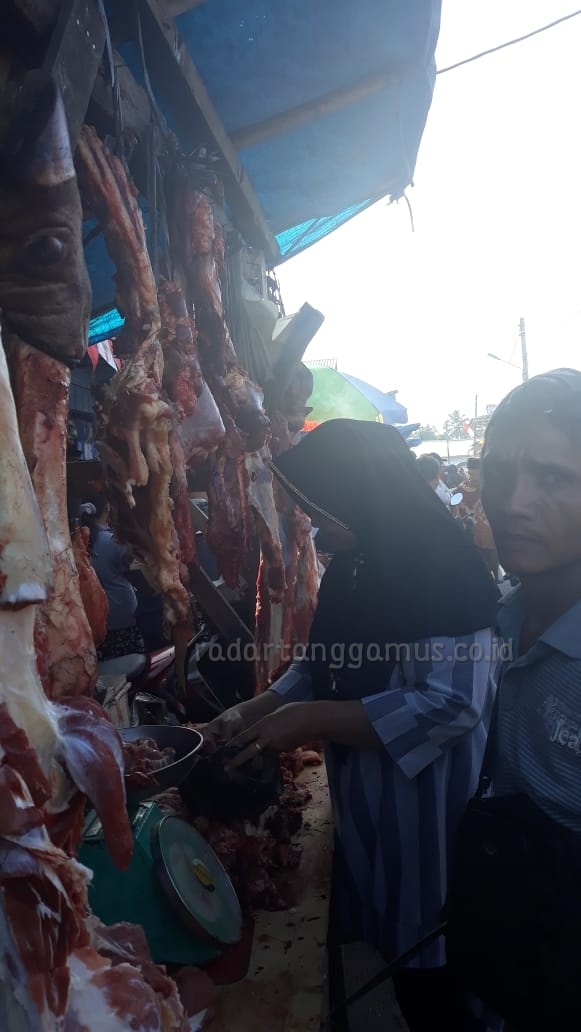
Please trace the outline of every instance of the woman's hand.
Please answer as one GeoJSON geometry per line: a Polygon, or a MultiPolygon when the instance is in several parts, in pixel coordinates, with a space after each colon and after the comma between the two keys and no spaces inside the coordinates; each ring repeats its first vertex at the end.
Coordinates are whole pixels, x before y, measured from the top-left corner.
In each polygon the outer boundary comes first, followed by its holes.
{"type": "Polygon", "coordinates": [[[234,707],[221,714],[207,724],[200,727],[204,742],[202,752],[207,753],[212,753],[229,742],[244,730],[244,720],[239,708],[234,707]]]}
{"type": "Polygon", "coordinates": [[[232,745],[244,748],[229,764],[230,767],[238,767],[266,749],[278,752],[290,751],[312,740],[321,740],[366,750],[380,750],[384,747],[367,716],[362,701],[311,701],[282,705],[274,712],[253,723],[242,733],[232,740],[232,745]]]}
{"type": "Polygon", "coordinates": [[[283,705],[232,739],[232,745],[242,749],[229,763],[229,768],[236,768],[255,758],[258,753],[268,750],[280,753],[291,751],[313,738],[313,729],[311,715],[313,703],[305,702],[283,705]]]}
{"type": "Polygon", "coordinates": [[[237,736],[241,734],[245,729],[261,720],[282,705],[282,700],[275,692],[268,690],[262,694],[229,709],[205,725],[198,727],[204,738],[204,744],[202,752],[211,753],[228,744],[237,736]]]}

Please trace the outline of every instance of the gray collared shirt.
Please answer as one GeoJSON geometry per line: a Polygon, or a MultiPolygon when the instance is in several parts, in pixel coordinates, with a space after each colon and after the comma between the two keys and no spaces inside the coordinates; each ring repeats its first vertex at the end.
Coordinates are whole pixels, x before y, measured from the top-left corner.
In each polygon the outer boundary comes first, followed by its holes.
{"type": "Polygon", "coordinates": [[[498,620],[499,630],[506,644],[512,642],[513,656],[503,669],[500,687],[493,780],[495,795],[525,793],[550,817],[581,835],[581,599],[552,625],[526,653],[520,655],[518,644],[525,613],[523,592],[520,586],[502,601],[498,620]]]}

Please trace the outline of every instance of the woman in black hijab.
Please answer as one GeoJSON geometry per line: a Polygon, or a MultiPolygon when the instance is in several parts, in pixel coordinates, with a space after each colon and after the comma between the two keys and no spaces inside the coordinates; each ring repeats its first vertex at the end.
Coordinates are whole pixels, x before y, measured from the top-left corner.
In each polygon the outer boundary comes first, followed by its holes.
{"type": "MultiPolygon", "coordinates": [[[[263,749],[285,751],[317,738],[324,740],[336,831],[335,871],[342,941],[366,940],[388,958],[404,953],[438,925],[445,894],[449,853],[460,816],[476,788],[493,698],[490,675],[497,592],[478,554],[415,468],[415,461],[397,430],[383,425],[337,419],[321,425],[273,464],[273,473],[319,529],[322,548],[335,554],[322,581],[307,651],[268,692],[235,708],[206,727],[206,739],[216,744],[233,739],[244,748],[236,762],[241,763],[263,749]]],[[[412,1032],[443,1027],[449,1032],[471,1028],[469,1014],[446,969],[442,940],[437,941],[395,979],[397,997],[412,1032]]]]}

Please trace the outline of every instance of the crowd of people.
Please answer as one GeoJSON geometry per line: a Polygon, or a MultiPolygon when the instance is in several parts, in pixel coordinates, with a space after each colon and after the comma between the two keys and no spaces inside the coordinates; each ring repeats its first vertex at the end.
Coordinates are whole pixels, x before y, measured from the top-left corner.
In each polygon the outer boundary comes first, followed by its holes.
{"type": "Polygon", "coordinates": [[[419,473],[435,492],[441,501],[461,523],[466,533],[470,536],[481,555],[492,577],[497,581],[503,578],[499,565],[499,559],[491,527],[485,512],[481,497],[481,461],[478,457],[468,458],[466,469],[452,465],[445,465],[439,455],[432,453],[418,457],[417,468],[419,473]]]}

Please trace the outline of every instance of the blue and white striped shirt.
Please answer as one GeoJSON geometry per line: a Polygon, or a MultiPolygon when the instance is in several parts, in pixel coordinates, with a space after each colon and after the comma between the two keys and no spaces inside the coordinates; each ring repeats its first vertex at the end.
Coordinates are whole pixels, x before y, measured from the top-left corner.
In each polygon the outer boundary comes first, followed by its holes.
{"type": "Polygon", "coordinates": [[[512,641],[514,658],[504,666],[500,688],[493,780],[494,794],[525,793],[551,818],[581,835],[581,600],[549,628],[525,654],[519,656],[518,641],[524,617],[524,596],[520,587],[504,598],[497,622],[505,642],[512,641]]]}
{"type": "MultiPolygon", "coordinates": [[[[334,814],[336,838],[335,861],[339,876],[342,939],[367,941],[388,958],[404,953],[440,924],[449,866],[460,818],[477,786],[494,697],[496,668],[492,631],[483,630],[465,638],[415,643],[393,673],[385,692],[361,699],[368,717],[384,748],[380,750],[356,750],[328,744],[326,757],[334,814]],[[476,645],[482,657],[474,661],[468,655],[476,645]]],[[[308,701],[313,697],[307,662],[295,663],[272,688],[288,702],[308,701]]],[[[442,937],[412,962],[414,967],[433,967],[446,963],[442,937]]]]}

